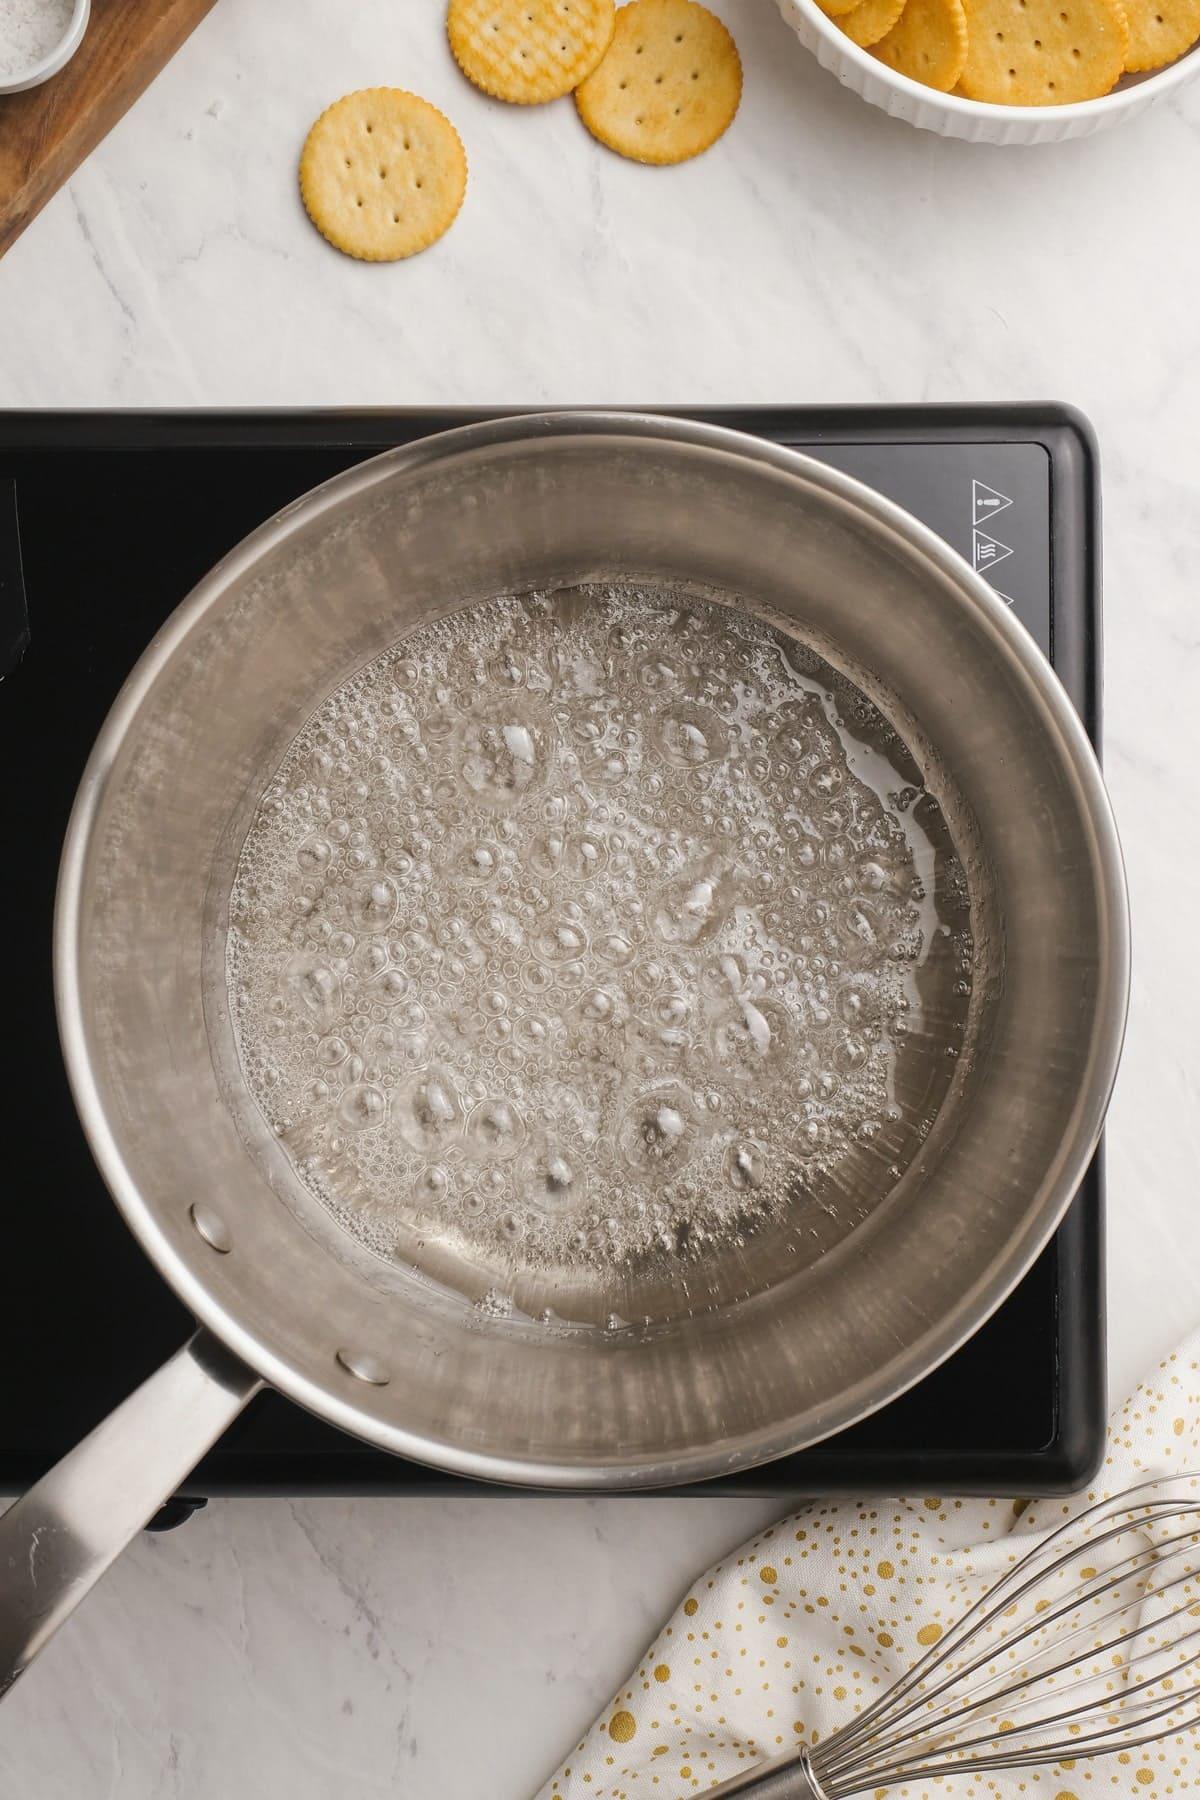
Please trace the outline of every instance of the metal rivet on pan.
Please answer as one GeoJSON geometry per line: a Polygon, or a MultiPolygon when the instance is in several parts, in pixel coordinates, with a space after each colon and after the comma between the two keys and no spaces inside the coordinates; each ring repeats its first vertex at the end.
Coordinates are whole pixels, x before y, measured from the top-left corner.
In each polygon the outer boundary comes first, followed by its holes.
{"type": "Polygon", "coordinates": [[[222,1218],[212,1208],[195,1202],[189,1209],[189,1215],[196,1230],[211,1248],[221,1254],[227,1254],[232,1250],[233,1244],[231,1233],[222,1218]]]}
{"type": "Polygon", "coordinates": [[[389,1384],[390,1375],[376,1359],[368,1354],[341,1348],[336,1353],[337,1360],[350,1374],[371,1385],[382,1386],[389,1384]]]}

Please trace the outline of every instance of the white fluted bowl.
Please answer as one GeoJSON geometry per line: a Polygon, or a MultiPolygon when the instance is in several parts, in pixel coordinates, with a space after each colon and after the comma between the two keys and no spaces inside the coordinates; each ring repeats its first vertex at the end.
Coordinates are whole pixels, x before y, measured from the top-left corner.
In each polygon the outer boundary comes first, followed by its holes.
{"type": "Polygon", "coordinates": [[[1047,143],[1090,135],[1141,113],[1177,87],[1200,76],[1200,44],[1163,69],[1125,77],[1110,94],[1094,99],[1056,106],[1023,107],[986,103],[936,91],[895,71],[855,44],[813,0],[777,0],[781,13],[822,66],[869,103],[917,127],[951,137],[999,145],[1047,143]]]}

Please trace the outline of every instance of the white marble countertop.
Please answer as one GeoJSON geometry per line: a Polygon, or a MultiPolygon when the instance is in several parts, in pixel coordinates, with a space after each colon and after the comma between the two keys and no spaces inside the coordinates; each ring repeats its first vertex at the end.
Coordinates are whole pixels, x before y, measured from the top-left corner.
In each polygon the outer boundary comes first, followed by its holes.
{"type": "MultiPolygon", "coordinates": [[[[729,137],[697,163],[667,172],[621,163],[585,136],[569,103],[521,113],[484,100],[459,79],[442,40],[442,0],[222,0],[182,53],[0,264],[0,406],[597,403],[1069,399],[1092,416],[1104,448],[1107,575],[1107,768],[1128,854],[1136,948],[1130,1040],[1110,1125],[1110,1362],[1116,1390],[1200,1319],[1196,1009],[1200,878],[1193,737],[1200,698],[1200,432],[1200,235],[1192,228],[1200,138],[1200,85],[1123,131],[1054,149],[998,150],[940,141],[872,112],[814,65],[766,0],[717,0],[745,55],[746,97],[729,137]],[[406,266],[360,266],[330,252],[307,225],[295,194],[294,161],[309,120],[341,91],[379,82],[416,88],[455,118],[472,160],[468,204],[444,243],[406,266]]],[[[219,1800],[401,1795],[410,1800],[525,1800],[611,1691],[691,1574],[768,1517],[769,1502],[491,1499],[215,1503],[181,1532],[137,1544],[0,1712],[2,1800],[219,1800]]]]}

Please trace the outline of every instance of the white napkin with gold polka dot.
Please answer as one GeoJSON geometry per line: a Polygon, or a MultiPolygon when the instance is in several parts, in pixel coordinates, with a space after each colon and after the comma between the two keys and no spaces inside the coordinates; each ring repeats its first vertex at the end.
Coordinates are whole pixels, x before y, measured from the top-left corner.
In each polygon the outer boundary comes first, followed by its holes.
{"type": "MultiPolygon", "coordinates": [[[[1200,1345],[1197,1339],[1160,1365],[1111,1419],[1106,1461],[1091,1490],[1069,1501],[881,1500],[812,1505],[766,1530],[697,1581],[602,1715],[536,1800],[680,1800],[800,1744],[815,1745],[887,1689],[1011,1564],[1011,1556],[1096,1500],[1154,1477],[1200,1468],[1200,1345]]],[[[985,1777],[966,1773],[928,1785],[875,1790],[874,1800],[984,1800],[985,1796],[1032,1800],[1153,1799],[1190,1793],[1200,1781],[1200,1739],[1184,1735],[1125,1754],[985,1777]]]]}

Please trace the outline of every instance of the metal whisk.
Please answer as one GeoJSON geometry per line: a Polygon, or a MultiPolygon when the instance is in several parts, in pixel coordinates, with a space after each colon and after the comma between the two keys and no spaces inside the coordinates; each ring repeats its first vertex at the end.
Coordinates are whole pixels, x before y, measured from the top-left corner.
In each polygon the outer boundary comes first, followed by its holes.
{"type": "Polygon", "coordinates": [[[888,1692],[825,1741],[746,1771],[709,1792],[713,1797],[757,1795],[758,1800],[840,1800],[875,1788],[1130,1751],[1200,1725],[1200,1475],[1188,1474],[1137,1486],[1087,1509],[1055,1530],[1015,1563],[888,1692]]]}

